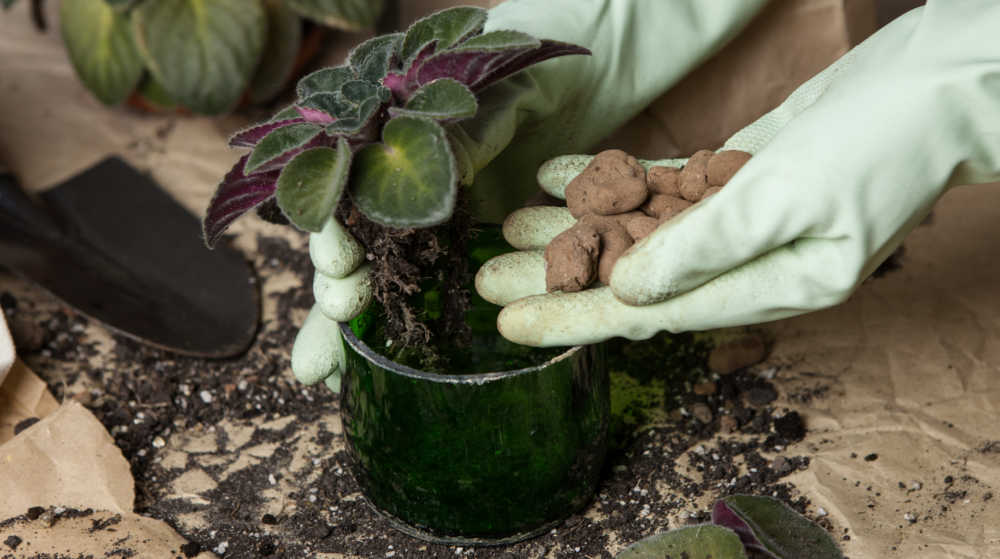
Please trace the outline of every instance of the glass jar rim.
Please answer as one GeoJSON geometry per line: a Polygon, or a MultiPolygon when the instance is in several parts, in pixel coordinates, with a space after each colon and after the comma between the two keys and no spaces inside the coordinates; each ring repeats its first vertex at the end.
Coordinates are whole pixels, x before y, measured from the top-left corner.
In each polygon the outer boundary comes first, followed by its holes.
{"type": "Polygon", "coordinates": [[[539,371],[555,363],[571,357],[585,346],[574,346],[554,357],[534,366],[503,371],[465,374],[442,374],[419,370],[391,360],[375,351],[363,341],[355,335],[349,323],[342,322],[338,324],[343,340],[365,358],[382,368],[404,376],[434,382],[454,384],[473,384],[477,385],[510,378],[539,371]]]}

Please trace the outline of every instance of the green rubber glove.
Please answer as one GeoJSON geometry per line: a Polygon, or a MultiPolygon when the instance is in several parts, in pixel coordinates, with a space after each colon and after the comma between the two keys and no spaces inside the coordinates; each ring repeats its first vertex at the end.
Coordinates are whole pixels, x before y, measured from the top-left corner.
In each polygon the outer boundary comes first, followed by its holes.
{"type": "MultiPolygon", "coordinates": [[[[485,30],[515,29],[543,38],[566,41],[591,48],[593,56],[573,56],[549,60],[497,84],[480,94],[478,116],[448,130],[460,166],[467,171],[464,183],[476,179],[470,191],[474,215],[480,220],[498,222],[535,192],[534,170],[545,160],[556,154],[584,150],[623,124],[737,34],[769,0],[746,0],[739,2],[708,2],[693,0],[509,0],[490,11],[485,30]]],[[[356,242],[336,224],[310,238],[310,252],[317,269],[313,287],[317,302],[296,338],[292,353],[292,369],[298,379],[307,385],[323,381],[332,388],[339,387],[339,374],[343,367],[342,343],[335,322],[348,320],[358,313],[372,296],[365,275],[355,269],[363,260],[344,259],[352,266],[346,266],[334,255],[335,267],[324,264],[316,254],[361,254],[356,242]],[[348,248],[338,249],[338,242],[348,243],[348,248]]]]}
{"type": "MultiPolygon", "coordinates": [[[[544,294],[544,266],[538,249],[563,228],[544,223],[555,218],[553,208],[513,214],[505,228],[513,245],[529,250],[487,262],[477,276],[477,288],[486,299],[506,305],[497,322],[502,334],[512,341],[540,347],[597,342],[616,336],[642,340],[659,331],[681,332],[765,322],[840,304],[901,242],[903,237],[924,218],[940,195],[950,186],[1000,180],[1000,42],[994,37],[1000,25],[1000,5],[991,0],[963,1],[933,0],[898,19],[794,92],[782,106],[732,137],[723,149],[739,149],[756,154],[719,193],[664,224],[622,256],[611,274],[610,286],[573,293],[544,294]]],[[[573,156],[552,161],[540,170],[540,183],[557,195],[590,158],[573,156]]]]}

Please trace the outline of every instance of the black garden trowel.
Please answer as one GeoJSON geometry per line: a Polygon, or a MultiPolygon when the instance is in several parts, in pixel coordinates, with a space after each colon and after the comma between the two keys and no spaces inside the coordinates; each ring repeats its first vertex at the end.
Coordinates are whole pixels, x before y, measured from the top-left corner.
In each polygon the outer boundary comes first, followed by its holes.
{"type": "Polygon", "coordinates": [[[259,318],[257,286],[248,264],[238,252],[225,246],[209,251],[202,241],[199,220],[178,204],[151,179],[115,156],[103,161],[34,199],[21,190],[12,175],[0,169],[0,266],[34,282],[84,314],[125,335],[160,348],[187,355],[216,358],[235,355],[245,350],[253,339],[259,318]]]}

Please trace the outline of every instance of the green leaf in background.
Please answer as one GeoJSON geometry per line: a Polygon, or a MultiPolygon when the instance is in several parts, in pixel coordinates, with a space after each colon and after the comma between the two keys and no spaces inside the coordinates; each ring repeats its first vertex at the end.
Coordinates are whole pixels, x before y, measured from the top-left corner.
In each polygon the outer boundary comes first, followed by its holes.
{"type": "Polygon", "coordinates": [[[399,58],[404,62],[404,66],[408,66],[412,59],[430,42],[437,41],[436,51],[439,52],[480,31],[483,27],[487,18],[487,13],[485,9],[474,7],[455,7],[438,12],[419,20],[409,27],[403,40],[399,58]]]}
{"type": "Polygon", "coordinates": [[[679,529],[646,538],[632,545],[617,555],[615,559],[742,559],[747,557],[739,537],[732,530],[712,525],[698,525],[679,529]]]}
{"type": "Polygon", "coordinates": [[[735,530],[748,548],[762,551],[777,559],[843,559],[842,553],[827,532],[778,500],[768,497],[736,495],[726,497],[715,503],[712,513],[713,523],[735,530]]]}
{"type": "Polygon", "coordinates": [[[383,10],[384,0],[287,0],[288,5],[302,16],[324,25],[345,30],[359,30],[373,27],[383,10]]]}
{"type": "Polygon", "coordinates": [[[61,33],[74,68],[83,83],[103,104],[114,105],[123,102],[136,87],[143,74],[143,61],[136,46],[126,17],[104,2],[89,0],[63,0],[60,5],[60,15],[61,33]]]}
{"type": "Polygon", "coordinates": [[[111,6],[120,12],[125,12],[129,10],[138,0],[104,0],[107,4],[111,6]]]}
{"type": "Polygon", "coordinates": [[[150,71],[178,103],[196,112],[208,114],[224,113],[234,108],[249,84],[267,38],[267,17],[262,0],[156,0],[138,4],[131,13],[134,35],[150,71]]]}
{"type": "Polygon", "coordinates": [[[267,164],[273,162],[295,150],[301,149],[318,136],[323,131],[322,127],[309,123],[301,123],[299,124],[292,124],[277,129],[271,132],[260,141],[251,153],[244,167],[244,173],[248,175],[267,164]]]}
{"type": "Polygon", "coordinates": [[[348,66],[339,66],[318,70],[305,76],[299,80],[296,90],[299,100],[304,100],[316,93],[327,93],[338,92],[346,82],[357,79],[357,77],[353,69],[348,66]]]}
{"type": "Polygon", "coordinates": [[[393,56],[399,47],[403,37],[402,32],[380,36],[370,39],[354,48],[350,53],[348,59],[350,65],[362,79],[372,82],[377,82],[388,72],[393,56]]]}
{"type": "Polygon", "coordinates": [[[0,6],[1,6],[5,9],[6,9],[13,5],[16,0],[0,0],[0,6]]]}
{"type": "Polygon", "coordinates": [[[323,147],[311,148],[300,153],[285,166],[277,180],[276,200],[286,217],[299,228],[311,232],[319,232],[327,219],[331,216],[343,193],[348,177],[352,153],[345,138],[340,138],[336,148],[323,147]]]}
{"type": "Polygon", "coordinates": [[[352,176],[351,191],[354,203],[369,218],[386,226],[398,228],[431,226],[446,221],[453,213],[457,192],[455,162],[443,128],[434,121],[411,117],[400,117],[389,121],[384,127],[382,143],[368,145],[356,154],[352,176]]]}
{"type": "Polygon", "coordinates": [[[279,93],[292,74],[301,42],[302,24],[301,18],[286,6],[282,0],[265,0],[268,34],[262,57],[250,84],[249,101],[256,104],[268,101],[279,93]]]}
{"type": "Polygon", "coordinates": [[[421,116],[437,120],[454,121],[474,116],[477,111],[477,102],[474,94],[463,84],[451,78],[441,78],[433,81],[423,86],[412,95],[403,109],[389,109],[395,115],[402,115],[421,116]]]}
{"type": "Polygon", "coordinates": [[[146,103],[150,104],[158,110],[172,110],[177,108],[177,104],[169,95],[165,88],[151,75],[147,73],[143,78],[136,91],[146,103]]]}

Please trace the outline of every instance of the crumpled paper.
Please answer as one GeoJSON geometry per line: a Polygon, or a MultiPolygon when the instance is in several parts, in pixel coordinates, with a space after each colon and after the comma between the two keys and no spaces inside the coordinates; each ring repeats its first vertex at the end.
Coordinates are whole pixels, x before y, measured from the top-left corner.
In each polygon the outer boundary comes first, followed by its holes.
{"type": "MultiPolygon", "coordinates": [[[[7,520],[0,525],[0,556],[15,558],[44,556],[71,551],[74,556],[132,556],[138,553],[151,557],[176,557],[187,541],[162,521],[133,513],[134,485],[129,465],[101,423],[79,403],[71,400],[60,407],[42,380],[18,360],[0,389],[0,496],[0,520],[7,520]],[[31,417],[40,419],[13,436],[14,426],[31,417]],[[35,507],[39,507],[37,515],[28,512],[35,507]],[[79,516],[74,512],[92,510],[79,516]]],[[[208,552],[197,555],[202,559],[216,557],[208,552]]]]}

